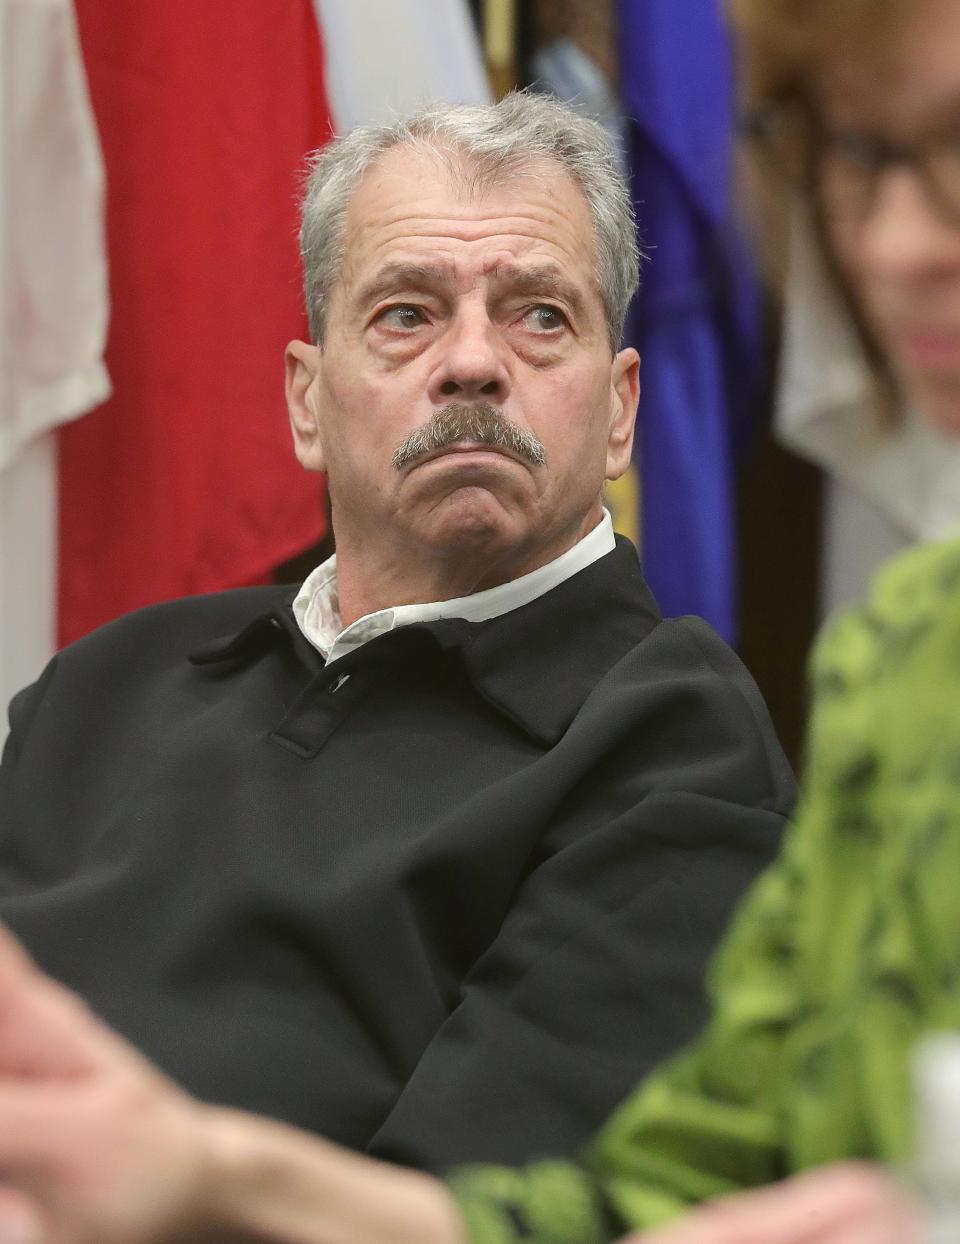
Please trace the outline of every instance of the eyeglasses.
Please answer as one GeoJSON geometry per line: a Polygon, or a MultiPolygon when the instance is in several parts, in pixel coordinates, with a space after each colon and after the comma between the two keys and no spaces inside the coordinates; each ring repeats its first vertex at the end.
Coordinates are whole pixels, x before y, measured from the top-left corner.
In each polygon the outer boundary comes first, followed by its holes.
{"type": "Polygon", "coordinates": [[[881,175],[894,166],[912,169],[925,190],[928,200],[948,222],[960,228],[960,134],[931,136],[911,143],[894,142],[881,136],[837,129],[822,131],[816,161],[816,184],[822,206],[827,215],[856,220],[866,219],[872,209],[881,175]]]}
{"type": "Polygon", "coordinates": [[[825,216],[855,221],[866,219],[874,205],[879,179],[888,169],[898,166],[910,168],[920,181],[930,202],[949,223],[960,227],[960,124],[934,131],[912,142],[897,142],[876,134],[826,125],[811,110],[797,104],[765,103],[746,116],[740,124],[740,134],[752,143],[769,175],[814,195],[825,216]]]}

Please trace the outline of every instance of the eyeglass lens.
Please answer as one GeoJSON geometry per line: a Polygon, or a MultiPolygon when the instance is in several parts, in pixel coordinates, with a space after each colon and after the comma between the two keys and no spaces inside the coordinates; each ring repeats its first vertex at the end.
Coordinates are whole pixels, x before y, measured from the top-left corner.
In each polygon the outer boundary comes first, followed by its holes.
{"type": "Polygon", "coordinates": [[[908,166],[918,176],[932,204],[953,223],[960,224],[960,136],[914,145],[895,145],[872,137],[853,134],[827,133],[822,138],[814,164],[816,191],[826,214],[862,219],[873,207],[880,178],[893,166],[908,166]]]}

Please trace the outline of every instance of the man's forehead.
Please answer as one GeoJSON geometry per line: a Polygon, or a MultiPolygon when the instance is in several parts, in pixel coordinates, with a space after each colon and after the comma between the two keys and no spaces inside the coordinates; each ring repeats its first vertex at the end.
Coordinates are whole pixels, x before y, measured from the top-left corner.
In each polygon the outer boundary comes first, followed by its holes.
{"type": "MultiPolygon", "coordinates": [[[[347,245],[372,227],[397,219],[429,219],[432,213],[453,215],[467,222],[489,218],[542,217],[541,228],[546,235],[566,220],[576,219],[579,226],[590,225],[589,210],[581,187],[560,164],[542,158],[513,168],[490,169],[462,154],[443,149],[397,146],[385,152],[361,179],[349,203],[346,222],[347,245]]],[[[532,218],[525,227],[536,228],[532,218]]]]}
{"type": "Polygon", "coordinates": [[[484,159],[442,142],[436,144],[425,142],[398,143],[384,151],[366,171],[353,195],[355,200],[366,184],[387,178],[398,182],[407,181],[414,189],[426,181],[452,189],[465,200],[483,199],[499,188],[519,188],[526,184],[562,182],[573,196],[583,197],[579,185],[561,162],[539,155],[526,157],[520,149],[510,156],[484,159]]]}
{"type": "MultiPolygon", "coordinates": [[[[447,241],[496,245],[501,236],[516,255],[537,254],[536,265],[545,270],[551,261],[562,271],[572,274],[575,270],[592,277],[591,251],[583,239],[592,237],[593,226],[585,196],[574,178],[560,164],[542,159],[515,170],[505,169],[497,177],[457,152],[400,146],[388,150],[365,175],[352,196],[346,217],[344,278],[350,281],[373,264],[380,267],[392,249],[441,249],[447,241]]],[[[510,268],[508,255],[492,263],[506,273],[510,268]]]]}

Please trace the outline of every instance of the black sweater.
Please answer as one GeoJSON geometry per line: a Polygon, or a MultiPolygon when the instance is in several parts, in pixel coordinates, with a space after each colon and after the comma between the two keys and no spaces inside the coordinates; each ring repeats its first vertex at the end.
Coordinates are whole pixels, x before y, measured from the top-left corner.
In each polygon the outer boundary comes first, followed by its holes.
{"type": "Polygon", "coordinates": [[[0,770],[0,912],[46,969],[81,992],[96,1010],[195,1095],[291,1121],[359,1150],[431,1169],[471,1160],[507,1161],[574,1152],[640,1076],[694,1032],[703,1015],[703,966],[740,894],[774,852],[794,788],[758,692],[736,658],[702,622],[661,620],[628,543],[538,599],[493,621],[420,623],[379,637],[326,668],[291,618],[291,589],[251,589],[160,605],[118,620],[64,651],[11,707],[12,731],[0,770]]]}

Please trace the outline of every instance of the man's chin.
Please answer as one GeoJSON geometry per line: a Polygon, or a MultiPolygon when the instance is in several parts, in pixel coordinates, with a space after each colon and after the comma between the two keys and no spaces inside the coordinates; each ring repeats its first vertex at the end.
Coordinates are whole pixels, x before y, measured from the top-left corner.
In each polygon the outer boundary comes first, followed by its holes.
{"type": "Polygon", "coordinates": [[[417,534],[439,554],[500,549],[507,551],[513,546],[525,543],[533,516],[526,512],[516,498],[477,484],[455,488],[421,511],[414,523],[417,534]]]}

